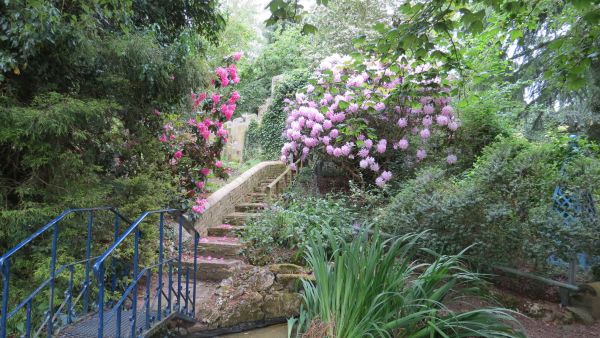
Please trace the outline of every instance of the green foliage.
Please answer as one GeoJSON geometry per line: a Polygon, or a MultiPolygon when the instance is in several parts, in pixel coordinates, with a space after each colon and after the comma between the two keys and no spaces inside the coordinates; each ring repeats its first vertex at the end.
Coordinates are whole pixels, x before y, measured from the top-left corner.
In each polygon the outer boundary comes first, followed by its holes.
{"type": "Polygon", "coordinates": [[[172,112],[176,112],[187,106],[181,101],[191,89],[207,85],[207,79],[208,68],[200,54],[201,50],[191,49],[188,45],[189,41],[183,38],[177,40],[167,46],[161,46],[152,34],[134,34],[124,37],[113,37],[104,39],[98,47],[90,52],[98,53],[96,63],[103,71],[95,81],[83,80],[81,86],[81,91],[90,96],[114,96],[127,111],[123,117],[129,127],[133,129],[133,124],[147,116],[155,108],[172,112]]]}
{"type": "Polygon", "coordinates": [[[85,199],[94,197],[83,191],[86,184],[96,184],[103,167],[111,167],[113,160],[113,154],[107,146],[111,141],[110,129],[113,122],[110,118],[111,112],[119,108],[115,103],[104,100],[92,100],[84,101],[55,93],[50,93],[35,97],[30,107],[2,107],[0,134],[0,144],[4,145],[2,155],[4,159],[2,167],[2,200],[4,208],[18,206],[28,208],[45,203],[54,203],[59,199],[75,194],[85,199]]]}
{"type": "Polygon", "coordinates": [[[241,238],[248,244],[248,257],[255,263],[263,263],[271,259],[272,250],[277,246],[297,251],[300,256],[295,258],[301,260],[307,245],[313,239],[323,239],[330,236],[343,240],[349,238],[353,231],[352,224],[360,217],[355,211],[348,207],[345,199],[338,196],[327,196],[323,197],[287,195],[286,199],[262,213],[261,217],[250,221],[245,228],[241,238]]]}
{"type": "MultiPolygon", "coordinates": [[[[138,174],[147,179],[158,179],[164,160],[156,139],[160,129],[160,119],[151,112],[156,108],[164,111],[179,112],[184,105],[182,100],[191,89],[205,84],[206,66],[201,57],[202,46],[198,37],[192,38],[193,34],[202,33],[205,39],[212,40],[220,26],[220,13],[212,2],[186,7],[185,22],[181,21],[184,2],[176,1],[153,6],[144,2],[122,2],[106,1],[59,3],[51,1],[41,1],[29,5],[25,11],[23,2],[11,2],[2,7],[1,43],[10,47],[2,51],[21,51],[2,72],[12,71],[2,83],[0,141],[0,200],[3,209],[62,208],[69,206],[87,206],[106,203],[105,197],[112,188],[113,179],[125,178],[135,180],[138,174]]],[[[165,195],[156,194],[163,201],[165,195]]]]}
{"type": "MultiPolygon", "coordinates": [[[[483,308],[465,312],[453,311],[445,306],[451,302],[471,292],[477,291],[480,276],[465,269],[462,260],[464,251],[457,255],[438,255],[431,251],[418,248],[416,244],[421,235],[408,235],[384,241],[377,232],[370,241],[365,231],[350,243],[340,242],[336,239],[312,240],[305,256],[315,276],[315,282],[303,281],[304,291],[304,303],[299,317],[297,338],[306,332],[316,337],[425,337],[429,336],[460,337],[524,337],[522,333],[516,332],[508,323],[515,321],[508,310],[497,308],[483,308]],[[433,263],[414,263],[415,256],[420,250],[432,256],[433,263]],[[334,247],[333,254],[328,253],[323,247],[334,247]]],[[[293,319],[290,324],[297,322],[293,319]]]]}
{"type": "Polygon", "coordinates": [[[391,6],[390,1],[382,0],[332,0],[325,6],[318,6],[306,17],[306,21],[314,25],[317,29],[311,37],[310,52],[313,61],[317,62],[334,53],[338,53],[349,54],[355,51],[353,39],[358,36],[363,36],[368,40],[375,39],[379,33],[372,27],[377,23],[384,23],[391,24],[392,15],[387,9],[391,6]]]}
{"type": "Polygon", "coordinates": [[[259,108],[271,94],[271,82],[273,77],[283,74],[292,70],[306,68],[308,65],[309,52],[307,47],[310,43],[307,37],[302,36],[298,28],[291,25],[284,30],[280,28],[276,29],[272,34],[270,43],[264,47],[259,55],[253,61],[240,66],[240,76],[243,80],[240,84],[239,92],[242,98],[238,102],[238,108],[241,113],[257,113],[259,108]]]}
{"type": "MultiPolygon", "coordinates": [[[[414,179],[405,183],[382,214],[380,222],[387,231],[400,234],[427,229],[433,230],[423,237],[425,245],[434,249],[454,253],[473,243],[477,244],[473,249],[474,258],[481,261],[510,263],[534,266],[542,264],[550,254],[557,253],[566,258],[574,251],[581,250],[597,255],[598,223],[575,227],[570,230],[562,230],[562,221],[553,209],[552,193],[557,184],[575,191],[581,191],[600,178],[597,173],[600,164],[598,156],[581,153],[566,167],[579,166],[578,172],[586,171],[585,179],[569,174],[562,177],[559,170],[567,154],[568,144],[563,138],[552,142],[531,142],[518,137],[502,137],[496,142],[484,149],[483,154],[465,176],[454,178],[450,177],[442,170],[434,167],[421,170],[414,179]],[[569,243],[570,248],[563,248],[569,243]]],[[[598,195],[597,186],[590,193],[598,195]]]]}
{"type": "MultiPolygon", "coordinates": [[[[297,1],[283,0],[271,0],[267,6],[271,13],[270,18],[266,20],[266,25],[274,25],[281,22],[286,23],[293,22],[301,22],[304,16],[305,16],[309,13],[303,10],[304,6],[297,1]]],[[[314,33],[317,28],[312,25],[305,23],[302,28],[302,33],[314,33]]],[[[316,0],[316,5],[327,5],[330,0],[316,0]]]]}
{"type": "Polygon", "coordinates": [[[153,2],[133,0],[123,1],[110,0],[70,1],[67,5],[63,1],[45,0],[31,3],[16,1],[6,1],[0,9],[0,82],[10,72],[17,76],[33,72],[38,78],[51,69],[67,69],[74,64],[67,61],[71,52],[87,45],[91,40],[114,33],[128,33],[138,30],[153,30],[158,40],[165,45],[179,38],[182,31],[189,30],[195,34],[203,36],[216,43],[217,32],[223,28],[225,21],[215,1],[195,2],[191,3],[180,0],[164,2],[153,2]]]}
{"type": "Polygon", "coordinates": [[[287,114],[284,110],[284,100],[293,96],[298,89],[306,85],[308,80],[309,74],[306,69],[296,69],[282,75],[282,77],[276,84],[273,90],[273,99],[268,110],[263,117],[259,128],[250,131],[247,136],[246,151],[252,151],[250,147],[258,145],[263,157],[269,159],[275,159],[279,158],[281,148],[284,142],[282,135],[285,125],[287,114]]]}
{"type": "Polygon", "coordinates": [[[535,58],[547,60],[544,77],[547,81],[557,81],[572,89],[582,88],[585,83],[585,73],[589,70],[592,60],[597,58],[598,47],[594,42],[600,34],[597,23],[600,18],[597,0],[587,1],[572,0],[559,3],[552,0],[531,2],[506,0],[500,1],[475,0],[456,2],[451,2],[444,0],[436,0],[425,2],[405,3],[398,7],[397,15],[400,20],[391,27],[387,28],[381,24],[382,36],[372,48],[379,53],[396,56],[407,54],[422,59],[432,57],[445,63],[448,68],[460,67],[461,57],[456,38],[475,36],[489,29],[496,31],[495,43],[501,45],[507,41],[516,42],[519,51],[531,55],[538,52],[535,58]],[[566,34],[557,32],[565,29],[567,24],[566,34]],[[527,39],[538,34],[538,39],[527,39]],[[561,53],[554,52],[561,49],[561,53]]]}
{"type": "Polygon", "coordinates": [[[453,170],[455,171],[469,168],[481,153],[485,147],[491,144],[500,136],[506,137],[512,132],[507,117],[502,115],[516,110],[515,106],[519,104],[506,96],[511,94],[501,90],[492,90],[483,92],[478,95],[472,95],[456,103],[460,113],[461,128],[459,128],[455,139],[453,145],[460,154],[459,161],[453,170]]]}
{"type": "MultiPolygon", "coordinates": [[[[263,6],[248,0],[226,0],[221,2],[221,6],[225,8],[227,22],[225,27],[218,35],[219,41],[218,45],[209,45],[206,52],[207,59],[213,67],[221,66],[224,58],[236,52],[244,52],[245,56],[237,65],[247,64],[249,59],[255,57],[258,50],[264,42],[265,38],[260,33],[262,26],[258,18],[263,6]]],[[[240,85],[247,81],[244,79],[240,85]]]]}
{"type": "Polygon", "coordinates": [[[260,124],[256,120],[252,120],[249,124],[246,132],[245,139],[244,148],[245,148],[243,152],[244,160],[248,160],[254,158],[260,158],[260,124]]]}

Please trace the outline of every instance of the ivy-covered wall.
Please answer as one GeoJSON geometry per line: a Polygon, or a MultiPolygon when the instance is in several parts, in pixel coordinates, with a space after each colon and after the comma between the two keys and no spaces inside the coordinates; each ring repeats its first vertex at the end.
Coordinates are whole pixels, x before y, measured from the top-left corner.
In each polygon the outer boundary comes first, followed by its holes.
{"type": "Polygon", "coordinates": [[[274,85],[273,92],[272,103],[267,111],[264,115],[260,124],[256,123],[251,123],[246,136],[246,144],[243,157],[247,158],[259,156],[265,159],[278,159],[283,142],[282,132],[284,130],[287,113],[283,111],[284,103],[284,99],[293,96],[298,89],[306,85],[309,77],[309,73],[307,69],[296,69],[283,74],[281,80],[274,85]]]}

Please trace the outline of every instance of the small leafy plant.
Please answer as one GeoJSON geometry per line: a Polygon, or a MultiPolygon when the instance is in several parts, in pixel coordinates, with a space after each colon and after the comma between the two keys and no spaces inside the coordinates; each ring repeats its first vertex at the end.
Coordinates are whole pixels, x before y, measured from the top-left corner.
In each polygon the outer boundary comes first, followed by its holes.
{"type": "Polygon", "coordinates": [[[325,238],[332,237],[341,240],[349,239],[354,231],[353,224],[357,221],[358,216],[353,209],[349,208],[346,200],[333,195],[322,197],[309,196],[301,197],[289,194],[286,199],[263,213],[260,218],[253,219],[246,226],[243,233],[243,239],[248,245],[248,257],[255,264],[270,258],[271,252],[277,247],[296,252],[301,262],[304,252],[311,240],[318,240],[325,243],[325,238]]]}

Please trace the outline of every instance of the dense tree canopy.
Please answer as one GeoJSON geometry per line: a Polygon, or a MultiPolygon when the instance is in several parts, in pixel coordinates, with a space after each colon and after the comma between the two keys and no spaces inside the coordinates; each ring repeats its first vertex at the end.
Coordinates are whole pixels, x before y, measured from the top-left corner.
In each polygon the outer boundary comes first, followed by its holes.
{"type": "MultiPolygon", "coordinates": [[[[104,205],[118,205],[125,214],[136,215],[141,211],[167,206],[176,193],[168,172],[168,165],[158,139],[164,115],[179,114],[187,108],[189,92],[205,86],[210,79],[205,54],[208,45],[216,41],[225,24],[224,14],[216,1],[59,1],[46,0],[33,2],[5,1],[0,4],[0,203],[2,226],[0,237],[3,249],[21,240],[65,208],[104,205]]],[[[50,247],[42,247],[35,254],[45,256],[50,247]]],[[[83,248],[74,245],[72,254],[83,248]]]]}

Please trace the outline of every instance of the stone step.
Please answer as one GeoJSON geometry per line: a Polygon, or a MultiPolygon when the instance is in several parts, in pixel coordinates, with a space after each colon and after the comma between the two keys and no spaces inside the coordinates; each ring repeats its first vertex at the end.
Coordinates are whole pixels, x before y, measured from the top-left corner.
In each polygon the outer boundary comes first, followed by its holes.
{"type": "Polygon", "coordinates": [[[253,191],[256,193],[265,193],[266,191],[266,186],[258,186],[253,189],[253,191]]]}
{"type": "Polygon", "coordinates": [[[267,197],[267,194],[265,193],[259,193],[253,192],[248,195],[249,200],[255,203],[260,202],[265,202],[267,197]]]}
{"type": "Polygon", "coordinates": [[[235,213],[228,214],[223,220],[224,223],[233,225],[234,226],[244,225],[248,219],[259,216],[260,214],[259,213],[241,212],[233,212],[235,213]]]}
{"type": "Polygon", "coordinates": [[[230,259],[222,257],[202,256],[198,260],[198,267],[196,277],[198,280],[207,281],[220,281],[230,277],[245,264],[239,259],[230,259]]]}
{"type": "Polygon", "coordinates": [[[229,237],[219,237],[209,236],[209,237],[200,238],[200,242],[198,248],[198,254],[201,256],[205,256],[231,258],[237,258],[240,254],[243,246],[237,238],[229,237]]]}
{"type": "Polygon", "coordinates": [[[241,203],[236,205],[235,207],[235,211],[240,212],[254,212],[261,211],[267,208],[269,204],[263,203],[254,203],[251,202],[247,203],[241,203]]]}
{"type": "Polygon", "coordinates": [[[230,224],[222,224],[220,225],[208,228],[208,236],[217,237],[224,237],[222,236],[233,237],[235,236],[245,227],[241,226],[234,226],[230,224]]]}
{"type": "MultiPolygon", "coordinates": [[[[196,279],[203,281],[220,281],[230,277],[246,263],[238,259],[230,259],[222,257],[202,256],[198,256],[197,264],[196,279]]],[[[193,269],[194,265],[193,256],[188,255],[183,257],[183,262],[184,274],[189,267],[190,277],[193,277],[193,269]]]]}

